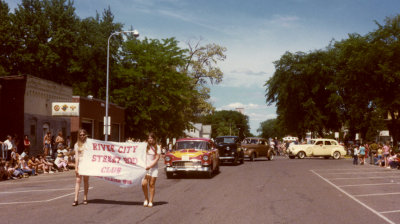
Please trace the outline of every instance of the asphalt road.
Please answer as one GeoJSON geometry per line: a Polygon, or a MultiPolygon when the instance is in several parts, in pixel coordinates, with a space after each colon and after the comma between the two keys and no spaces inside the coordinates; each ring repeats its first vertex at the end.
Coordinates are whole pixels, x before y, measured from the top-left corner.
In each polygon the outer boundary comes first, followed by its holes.
{"type": "Polygon", "coordinates": [[[279,157],[272,161],[260,159],[254,162],[245,161],[244,165],[232,166],[221,166],[221,172],[210,179],[204,178],[197,175],[183,176],[173,179],[166,179],[164,171],[160,171],[156,186],[155,206],[151,208],[142,207],[143,197],[140,186],[129,188],[120,188],[97,178],[90,178],[89,204],[72,207],[73,197],[74,171],[54,174],[45,174],[25,179],[0,182],[0,223],[156,223],[312,223],[400,223],[400,171],[386,169],[368,165],[354,167],[350,159],[330,160],[316,158],[312,159],[295,160],[279,157]]]}

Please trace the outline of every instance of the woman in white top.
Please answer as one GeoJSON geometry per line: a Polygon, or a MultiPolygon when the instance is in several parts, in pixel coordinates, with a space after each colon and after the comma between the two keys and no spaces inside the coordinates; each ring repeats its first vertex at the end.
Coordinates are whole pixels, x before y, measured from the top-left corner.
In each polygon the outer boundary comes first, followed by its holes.
{"type": "Polygon", "coordinates": [[[75,162],[76,183],[75,184],[75,197],[72,206],[77,206],[78,204],[78,196],[80,188],[80,183],[83,176],[84,188],[84,197],[83,204],[87,205],[87,198],[89,187],[89,176],[85,176],[79,175],[79,163],[81,162],[84,153],[87,148],[86,144],[87,134],[86,130],[82,129],[81,128],[78,132],[78,140],[74,147],[76,157],[75,162]]]}
{"type": "Polygon", "coordinates": [[[160,157],[161,151],[160,147],[157,146],[156,142],[156,137],[154,133],[149,133],[148,138],[146,150],[146,157],[147,155],[146,164],[146,176],[143,178],[142,183],[142,189],[145,197],[144,206],[147,207],[151,207],[153,206],[153,202],[155,191],[155,183],[158,176],[158,161],[160,157]],[[148,191],[150,191],[150,196],[149,198],[148,191]]]}

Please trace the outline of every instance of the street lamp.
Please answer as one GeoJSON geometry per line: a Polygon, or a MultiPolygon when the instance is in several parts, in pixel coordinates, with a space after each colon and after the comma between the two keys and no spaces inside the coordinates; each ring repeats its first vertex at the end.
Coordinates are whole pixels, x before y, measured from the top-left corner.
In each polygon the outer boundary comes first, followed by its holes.
{"type": "Polygon", "coordinates": [[[107,67],[106,86],[106,106],[104,126],[105,140],[106,141],[108,140],[109,130],[109,126],[112,124],[109,124],[108,114],[109,102],[109,50],[110,40],[112,36],[121,34],[126,33],[132,33],[135,38],[136,38],[139,36],[139,32],[136,30],[132,30],[134,31],[121,31],[115,32],[110,35],[108,39],[107,50],[107,67]]]}

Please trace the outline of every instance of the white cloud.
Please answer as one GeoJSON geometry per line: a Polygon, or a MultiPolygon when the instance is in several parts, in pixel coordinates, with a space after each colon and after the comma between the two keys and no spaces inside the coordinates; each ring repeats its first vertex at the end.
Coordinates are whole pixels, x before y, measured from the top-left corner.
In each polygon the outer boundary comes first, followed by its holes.
{"type": "Polygon", "coordinates": [[[300,18],[296,16],[278,15],[274,15],[272,19],[272,20],[269,21],[269,24],[276,25],[280,27],[289,28],[295,26],[300,19],[300,18]]]}
{"type": "Polygon", "coordinates": [[[227,105],[222,106],[216,109],[217,110],[235,110],[237,108],[245,108],[245,114],[247,110],[257,110],[261,109],[265,110],[271,106],[256,104],[252,103],[244,104],[240,102],[235,102],[227,105]]]}
{"type": "Polygon", "coordinates": [[[262,87],[268,78],[268,73],[263,71],[253,72],[255,71],[247,70],[231,70],[233,71],[225,72],[224,74],[224,78],[222,84],[221,82],[221,86],[238,87],[244,87],[257,86],[262,87]]]}

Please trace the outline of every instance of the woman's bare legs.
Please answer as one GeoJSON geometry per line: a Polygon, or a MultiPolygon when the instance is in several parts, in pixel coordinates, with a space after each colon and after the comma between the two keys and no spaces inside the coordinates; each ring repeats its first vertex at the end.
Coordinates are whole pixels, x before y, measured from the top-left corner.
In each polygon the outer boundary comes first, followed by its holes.
{"type": "Polygon", "coordinates": [[[150,195],[149,203],[150,202],[152,203],[154,198],[155,192],[155,185],[157,177],[151,177],[149,185],[150,195]]]}
{"type": "Polygon", "coordinates": [[[83,176],[81,176],[77,174],[76,175],[75,189],[75,193],[74,202],[78,201],[78,197],[80,188],[81,178],[83,176]]]}

